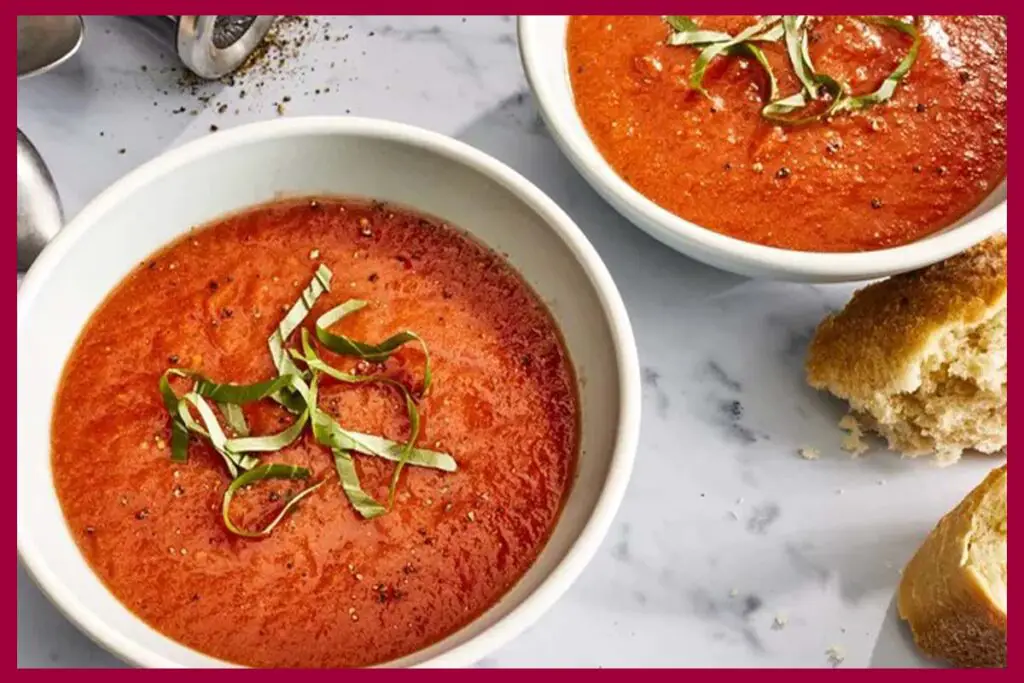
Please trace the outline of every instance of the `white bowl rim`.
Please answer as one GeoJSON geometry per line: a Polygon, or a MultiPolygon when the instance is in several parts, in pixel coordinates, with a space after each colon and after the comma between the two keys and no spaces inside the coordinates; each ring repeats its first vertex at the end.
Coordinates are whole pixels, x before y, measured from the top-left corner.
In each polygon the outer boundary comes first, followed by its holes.
{"type": "MultiPolygon", "coordinates": [[[[132,170],[87,204],[50,243],[28,271],[18,291],[18,330],[30,312],[34,298],[52,269],[93,224],[122,199],[144,185],[187,164],[223,150],[290,136],[337,134],[368,137],[411,145],[451,159],[503,185],[538,214],[560,237],[586,272],[600,301],[613,340],[620,388],[617,434],[607,474],[595,505],[578,537],[540,585],[517,606],[491,626],[460,645],[416,665],[420,667],[466,667],[507,643],[535,622],[566,592],[595,554],[610,527],[623,498],[631,474],[639,439],[641,395],[639,361],[635,340],[623,300],[605,264],[579,227],[556,203],[524,176],[482,151],[443,134],[389,120],[346,116],[311,116],[264,121],[245,125],[187,143],[168,151],[132,170]]],[[[132,665],[154,668],[172,668],[180,666],[166,657],[133,641],[130,636],[108,626],[100,616],[87,609],[40,557],[29,534],[30,522],[18,517],[18,556],[36,583],[63,615],[103,648],[132,665]]],[[[199,652],[213,663],[221,661],[199,652]]]]}
{"type": "Polygon", "coordinates": [[[659,226],[680,242],[689,244],[704,252],[716,252],[744,265],[747,269],[785,273],[805,279],[835,281],[856,281],[907,271],[926,266],[965,250],[997,231],[1007,220],[1007,207],[1005,199],[978,217],[953,229],[935,233],[903,246],[863,252],[804,252],[765,246],[730,237],[690,222],[663,208],[633,188],[616,173],[592,143],[575,109],[567,111],[555,105],[550,80],[538,76],[551,68],[538,34],[539,22],[568,20],[569,15],[519,15],[517,22],[518,45],[528,84],[537,100],[539,111],[553,137],[581,175],[620,212],[642,229],[651,232],[647,227],[630,219],[630,212],[639,213],[646,221],[659,226]],[[564,131],[574,129],[583,133],[584,144],[564,131]]]}

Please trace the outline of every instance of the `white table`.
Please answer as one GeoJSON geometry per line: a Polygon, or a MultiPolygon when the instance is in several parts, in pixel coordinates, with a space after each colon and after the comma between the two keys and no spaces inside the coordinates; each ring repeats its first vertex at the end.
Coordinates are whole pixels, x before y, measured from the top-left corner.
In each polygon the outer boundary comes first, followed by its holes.
{"type": "MultiPolygon", "coordinates": [[[[312,26],[333,38],[309,41],[283,72],[261,77],[251,73],[233,87],[209,86],[217,97],[205,104],[177,85],[170,53],[124,19],[90,17],[82,53],[51,73],[18,84],[18,123],[51,166],[69,217],[118,177],[169,148],[224,128],[278,116],[275,104],[290,96],[282,115],[345,114],[393,119],[436,130],[473,144],[522,172],[565,208],[598,248],[622,292],[639,342],[644,384],[642,438],[630,490],[607,541],[575,586],[535,627],[485,661],[481,666],[825,666],[830,646],[845,652],[844,666],[868,665],[902,566],[934,523],[995,465],[991,460],[966,461],[947,471],[880,452],[856,460],[839,450],[841,405],[805,387],[801,373],[805,345],[818,319],[845,300],[852,288],[753,282],[703,266],[665,248],[622,219],[594,193],[557,149],[541,123],[520,69],[513,17],[334,18],[312,26]],[[796,452],[804,445],[822,450],[819,461],[804,461],[796,452]]],[[[63,619],[19,567],[18,660],[21,666],[107,666],[119,664],[63,619]]]]}

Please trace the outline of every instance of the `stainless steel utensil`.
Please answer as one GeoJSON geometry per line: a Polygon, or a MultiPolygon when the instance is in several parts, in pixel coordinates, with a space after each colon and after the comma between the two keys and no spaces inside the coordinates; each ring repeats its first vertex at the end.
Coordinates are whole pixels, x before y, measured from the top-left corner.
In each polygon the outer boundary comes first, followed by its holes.
{"type": "Polygon", "coordinates": [[[84,34],[84,22],[80,16],[18,16],[17,21],[17,51],[18,77],[22,78],[38,74],[53,68],[70,58],[80,47],[84,34]]]}
{"type": "Polygon", "coordinates": [[[242,65],[262,41],[272,26],[277,17],[268,15],[172,16],[136,16],[130,17],[143,24],[174,50],[184,65],[197,75],[206,79],[216,79],[228,75],[242,65]]]}
{"type": "Polygon", "coordinates": [[[26,271],[42,250],[63,226],[63,211],[52,176],[36,149],[19,128],[17,134],[18,145],[17,154],[18,213],[17,232],[17,256],[19,273],[26,271]]]}

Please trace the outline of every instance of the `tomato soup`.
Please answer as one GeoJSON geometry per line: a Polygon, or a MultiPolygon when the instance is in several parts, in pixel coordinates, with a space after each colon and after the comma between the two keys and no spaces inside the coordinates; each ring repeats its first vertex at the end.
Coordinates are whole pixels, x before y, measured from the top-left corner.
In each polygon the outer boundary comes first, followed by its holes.
{"type": "MultiPolygon", "coordinates": [[[[577,110],[593,142],[614,170],[638,191],[666,209],[698,225],[749,242],[802,251],[852,252],[900,246],[950,225],[976,207],[1006,176],[1006,19],[978,16],[917,16],[903,32],[879,22],[841,16],[809,17],[806,24],[807,52],[815,70],[836,80],[847,97],[877,91],[910,53],[915,32],[921,42],[909,71],[886,101],[796,125],[766,118],[762,113],[771,93],[766,69],[747,52],[723,53],[710,60],[697,89],[692,76],[703,45],[667,45],[673,30],[664,18],[645,16],[575,16],[569,20],[567,39],[568,62],[577,110]]],[[[779,99],[802,91],[783,38],[756,42],[778,82],[779,99]]],[[[698,29],[735,35],[759,21],[760,17],[687,17],[698,29]]]]}
{"type": "MultiPolygon", "coordinates": [[[[239,664],[264,667],[346,667],[380,663],[417,651],[465,625],[497,601],[530,568],[552,531],[573,478],[578,442],[578,402],[571,364],[555,324],[540,301],[500,256],[440,221],[387,205],[318,198],[262,205],[195,230],[137,266],[94,313],[67,362],[52,421],[52,459],[56,488],[71,532],[94,571],[125,606],[161,633],[203,653],[239,664]],[[340,381],[321,373],[314,411],[343,428],[404,443],[410,435],[413,405],[419,422],[415,447],[446,454],[458,464],[453,472],[407,464],[389,500],[395,461],[347,451],[365,495],[378,501],[385,513],[364,517],[339,483],[340,468],[313,425],[283,448],[250,454],[259,462],[286,464],[309,471],[305,479],[267,479],[239,487],[226,514],[239,530],[258,530],[311,486],[320,482],[267,533],[252,539],[229,530],[222,513],[232,476],[210,436],[191,430],[186,461],[172,461],[175,418],[163,401],[157,384],[168,367],[184,369],[172,378],[172,401],[189,390],[196,372],[210,382],[242,385],[279,376],[267,342],[322,265],[334,273],[330,285],[284,344],[300,368],[301,330],[340,376],[385,378],[389,381],[340,381]],[[413,330],[429,351],[432,382],[424,392],[427,357],[415,339],[380,357],[354,357],[319,347],[319,315],[353,298],[368,304],[329,326],[331,333],[375,344],[401,330],[413,330]]],[[[301,418],[268,398],[240,406],[252,436],[276,434],[301,418]]],[[[232,433],[210,393],[218,428],[232,433]]]]}

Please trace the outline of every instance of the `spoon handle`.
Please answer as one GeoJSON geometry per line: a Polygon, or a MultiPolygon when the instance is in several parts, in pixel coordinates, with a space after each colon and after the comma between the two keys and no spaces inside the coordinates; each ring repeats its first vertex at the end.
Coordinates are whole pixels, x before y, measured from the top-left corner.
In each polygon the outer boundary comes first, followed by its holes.
{"type": "Polygon", "coordinates": [[[36,149],[25,135],[18,128],[17,180],[18,192],[17,253],[19,273],[26,271],[42,250],[63,226],[63,211],[53,179],[46,165],[36,149]]]}

